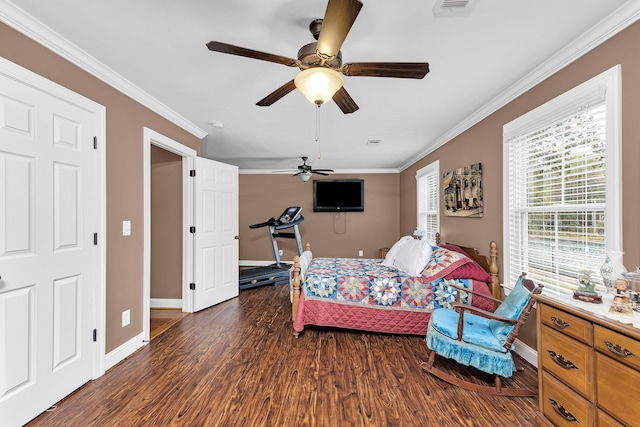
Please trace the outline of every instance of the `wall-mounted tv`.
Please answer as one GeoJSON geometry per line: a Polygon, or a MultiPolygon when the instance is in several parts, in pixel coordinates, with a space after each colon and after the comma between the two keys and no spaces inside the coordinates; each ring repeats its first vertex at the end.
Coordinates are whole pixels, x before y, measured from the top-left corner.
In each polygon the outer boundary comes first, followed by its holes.
{"type": "Polygon", "coordinates": [[[313,180],[313,212],[359,212],[364,211],[364,179],[345,179],[343,180],[313,180]]]}

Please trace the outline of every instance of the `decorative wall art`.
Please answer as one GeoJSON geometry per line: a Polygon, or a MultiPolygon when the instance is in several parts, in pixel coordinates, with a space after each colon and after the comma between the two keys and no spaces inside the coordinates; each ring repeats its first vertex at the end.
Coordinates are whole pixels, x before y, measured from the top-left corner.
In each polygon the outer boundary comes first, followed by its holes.
{"type": "Polygon", "coordinates": [[[475,163],[443,174],[443,182],[445,209],[445,216],[468,217],[479,218],[483,217],[483,197],[482,168],[481,163],[475,163]]]}

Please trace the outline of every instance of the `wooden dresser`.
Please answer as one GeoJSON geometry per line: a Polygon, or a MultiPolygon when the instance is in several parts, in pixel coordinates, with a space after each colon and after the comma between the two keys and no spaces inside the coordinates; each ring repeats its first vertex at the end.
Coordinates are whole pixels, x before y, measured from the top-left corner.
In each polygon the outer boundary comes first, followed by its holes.
{"type": "MultiPolygon", "coordinates": [[[[640,426],[640,329],[578,307],[570,302],[553,299],[543,295],[535,297],[537,301],[538,362],[539,390],[539,411],[536,417],[536,425],[543,426],[640,426]]],[[[600,311],[607,308],[603,305],[599,305],[600,311]]]]}

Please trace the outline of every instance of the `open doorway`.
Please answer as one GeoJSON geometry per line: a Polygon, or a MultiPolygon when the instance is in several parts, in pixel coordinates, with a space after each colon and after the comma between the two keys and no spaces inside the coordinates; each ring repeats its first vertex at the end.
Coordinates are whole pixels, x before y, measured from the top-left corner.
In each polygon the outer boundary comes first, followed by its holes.
{"type": "Polygon", "coordinates": [[[182,259],[183,253],[182,230],[183,216],[182,207],[183,195],[182,156],[155,145],[151,145],[150,194],[151,194],[150,222],[151,236],[150,270],[150,341],[187,315],[182,311],[182,259]]]}
{"type": "MultiPolygon", "coordinates": [[[[143,338],[146,343],[151,339],[151,309],[178,309],[179,316],[192,311],[192,304],[188,289],[192,274],[192,239],[187,230],[192,217],[192,187],[184,177],[192,167],[196,154],[194,150],[149,129],[145,128],[143,145],[144,169],[144,233],[143,322],[143,338]]],[[[159,323],[166,323],[167,319],[161,319],[159,323]]]]}

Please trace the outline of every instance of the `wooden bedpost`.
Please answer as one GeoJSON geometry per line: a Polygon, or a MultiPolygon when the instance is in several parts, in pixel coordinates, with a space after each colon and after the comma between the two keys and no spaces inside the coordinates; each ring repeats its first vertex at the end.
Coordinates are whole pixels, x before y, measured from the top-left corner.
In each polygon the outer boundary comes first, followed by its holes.
{"type": "Polygon", "coordinates": [[[435,236],[435,241],[436,245],[439,245],[441,241],[441,236],[439,232],[437,232],[435,236]]]}
{"type": "MultiPolygon", "coordinates": [[[[292,298],[292,321],[295,322],[300,296],[300,258],[296,255],[293,259],[294,264],[293,271],[293,276],[292,287],[293,291],[292,298]]],[[[298,332],[294,330],[294,337],[298,338],[298,332]]]]}
{"type": "Polygon", "coordinates": [[[502,299],[501,292],[501,288],[498,276],[498,266],[497,262],[498,254],[497,243],[494,241],[490,241],[490,254],[489,271],[492,281],[491,286],[491,290],[493,297],[498,299],[502,299]]]}

